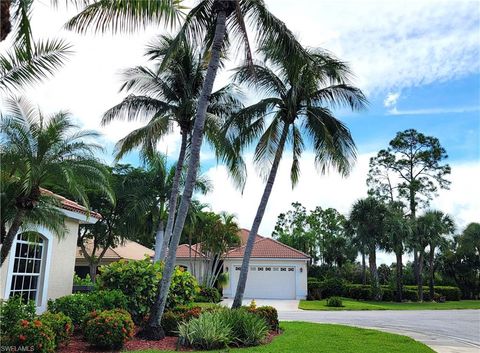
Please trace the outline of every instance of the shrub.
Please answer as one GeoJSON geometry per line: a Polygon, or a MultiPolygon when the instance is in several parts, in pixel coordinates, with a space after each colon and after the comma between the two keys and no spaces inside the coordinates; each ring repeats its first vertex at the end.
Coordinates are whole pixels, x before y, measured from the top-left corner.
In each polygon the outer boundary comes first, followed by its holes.
{"type": "Polygon", "coordinates": [[[73,294],[58,298],[54,300],[48,300],[48,311],[55,313],[62,313],[70,317],[74,325],[80,325],[87,314],[95,309],[95,303],[91,301],[88,294],[82,293],[73,294]]]}
{"type": "Polygon", "coordinates": [[[117,309],[128,309],[128,299],[122,291],[118,290],[99,290],[86,294],[93,303],[94,301],[94,306],[95,310],[99,311],[117,309]]]}
{"type": "Polygon", "coordinates": [[[29,301],[28,303],[24,303],[21,297],[16,296],[4,301],[0,301],[0,331],[3,336],[7,336],[11,330],[15,327],[20,320],[25,320],[30,321],[34,319],[36,314],[35,313],[36,310],[34,301],[29,301]]]}
{"type": "Polygon", "coordinates": [[[196,295],[195,300],[197,302],[202,302],[217,303],[221,301],[221,297],[220,293],[217,288],[209,287],[200,287],[199,293],[196,295]]]}
{"type": "Polygon", "coordinates": [[[334,296],[343,296],[345,292],[345,284],[343,280],[339,278],[328,278],[330,279],[325,279],[320,285],[322,298],[328,298],[334,296]]]}
{"type": "Polygon", "coordinates": [[[307,283],[307,299],[310,300],[318,300],[322,299],[321,290],[321,282],[316,278],[308,278],[307,283]]]}
{"type": "Polygon", "coordinates": [[[326,304],[327,307],[343,307],[343,303],[340,297],[331,297],[327,299],[326,304]]]}
{"type": "Polygon", "coordinates": [[[8,338],[8,344],[12,346],[16,347],[16,351],[21,351],[26,347],[32,347],[35,353],[54,353],[56,348],[55,341],[55,334],[49,326],[45,325],[38,319],[33,320],[21,320],[18,324],[14,326],[8,338]]]}
{"type": "Polygon", "coordinates": [[[106,310],[99,313],[93,311],[83,325],[84,337],[86,341],[95,346],[101,348],[114,349],[118,349],[122,347],[124,343],[134,335],[134,324],[130,315],[128,312],[122,309],[116,309],[112,310],[106,310]]]}
{"type": "Polygon", "coordinates": [[[217,312],[205,313],[198,318],[190,320],[189,322],[183,323],[179,326],[179,335],[181,344],[191,346],[198,349],[213,349],[224,348],[232,342],[232,328],[228,325],[226,325],[219,311],[217,312]]]}
{"type": "Polygon", "coordinates": [[[89,274],[87,274],[85,278],[82,278],[76,274],[74,274],[73,283],[73,285],[78,286],[92,286],[94,285],[91,279],[89,274]]]}
{"type": "MultiPolygon", "coordinates": [[[[461,300],[461,296],[462,296],[461,290],[457,287],[453,286],[435,286],[434,288],[436,293],[437,293],[441,296],[446,297],[444,298],[448,301],[457,301],[461,300]]],[[[429,288],[426,286],[423,287],[424,295],[424,300],[429,300],[429,288]]],[[[413,290],[417,291],[418,290],[417,286],[412,285],[404,286],[404,288],[408,290],[413,290]]]]}
{"type": "Polygon", "coordinates": [[[173,312],[174,311],[168,310],[164,312],[164,313],[161,320],[161,325],[164,331],[167,336],[177,336],[178,334],[178,327],[179,325],[182,321],[181,315],[173,312]]]}
{"type": "Polygon", "coordinates": [[[371,300],[372,296],[371,287],[367,285],[355,284],[350,284],[346,286],[345,295],[346,297],[358,300],[371,300]]]}
{"type": "MultiPolygon", "coordinates": [[[[218,312],[225,326],[228,326],[232,328],[232,334],[231,339],[232,343],[241,346],[251,346],[258,345],[266,336],[268,332],[268,327],[267,323],[263,318],[248,311],[243,308],[239,309],[225,309],[218,312]]],[[[257,310],[252,308],[249,310],[257,310]]]]}
{"type": "Polygon", "coordinates": [[[52,313],[47,311],[38,318],[42,323],[50,328],[53,332],[55,336],[55,344],[57,347],[62,344],[67,344],[69,341],[73,333],[73,325],[72,321],[69,317],[62,313],[52,313]]]}
{"type": "Polygon", "coordinates": [[[403,300],[412,301],[412,302],[416,302],[420,299],[418,297],[418,293],[416,290],[404,289],[402,296],[403,300]]]}
{"type": "Polygon", "coordinates": [[[268,325],[270,330],[277,331],[278,331],[279,327],[278,313],[276,308],[275,308],[271,306],[262,306],[252,310],[248,311],[264,319],[268,325]]]}
{"type": "Polygon", "coordinates": [[[381,289],[382,295],[382,301],[386,301],[390,302],[395,300],[395,291],[390,288],[383,288],[381,289]]]}
{"type": "MultiPolygon", "coordinates": [[[[153,263],[148,258],[138,261],[128,261],[121,260],[101,267],[99,276],[97,276],[97,283],[100,289],[121,290],[127,298],[127,307],[135,322],[142,322],[143,318],[148,314],[150,306],[155,302],[158,283],[161,279],[162,275],[162,265],[159,263],[153,263]]],[[[174,272],[167,302],[167,309],[193,301],[195,294],[198,289],[197,283],[195,279],[190,273],[183,271],[177,267],[174,272]]]]}

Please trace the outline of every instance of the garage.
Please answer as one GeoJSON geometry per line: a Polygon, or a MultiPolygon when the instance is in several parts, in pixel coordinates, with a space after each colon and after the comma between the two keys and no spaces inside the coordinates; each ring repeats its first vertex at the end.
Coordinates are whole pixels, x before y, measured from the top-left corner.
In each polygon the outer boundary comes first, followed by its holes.
{"type": "MultiPolygon", "coordinates": [[[[244,298],[249,299],[262,299],[266,298],[273,299],[296,299],[296,279],[295,272],[296,268],[293,266],[276,266],[254,265],[250,266],[244,298]]],[[[232,279],[233,288],[236,288],[240,272],[240,265],[234,267],[234,275],[232,279]]]]}

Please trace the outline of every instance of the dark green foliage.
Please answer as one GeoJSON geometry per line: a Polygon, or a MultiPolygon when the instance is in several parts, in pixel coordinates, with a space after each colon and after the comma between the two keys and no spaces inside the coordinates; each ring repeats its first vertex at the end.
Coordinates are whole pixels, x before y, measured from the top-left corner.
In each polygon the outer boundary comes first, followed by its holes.
{"type": "Polygon", "coordinates": [[[115,309],[113,310],[108,310],[97,313],[98,312],[92,312],[86,320],[83,326],[84,337],[86,341],[96,347],[102,348],[115,349],[121,348],[126,340],[134,336],[134,324],[130,315],[127,311],[120,309],[115,309]]]}
{"type": "Polygon", "coordinates": [[[310,300],[318,300],[322,299],[321,285],[321,281],[316,278],[311,278],[309,277],[307,281],[307,292],[308,290],[307,299],[310,300]]]}
{"type": "Polygon", "coordinates": [[[127,300],[126,296],[121,292],[117,290],[107,291],[109,290],[101,290],[88,293],[77,293],[51,300],[48,301],[48,310],[54,313],[62,313],[72,319],[74,325],[80,325],[87,314],[95,310],[99,311],[113,309],[126,309],[127,300]]]}
{"type": "Polygon", "coordinates": [[[249,308],[248,311],[262,318],[266,321],[268,325],[270,330],[274,331],[278,331],[279,327],[278,312],[276,308],[271,306],[259,306],[261,307],[253,308],[249,308]]]}
{"type": "Polygon", "coordinates": [[[11,330],[17,325],[20,320],[25,320],[30,321],[34,319],[36,314],[35,313],[36,310],[34,301],[29,301],[28,303],[24,303],[21,297],[16,296],[4,301],[0,301],[0,331],[2,335],[8,335],[11,330]]]}
{"type": "Polygon", "coordinates": [[[371,286],[367,285],[355,284],[350,284],[346,286],[346,292],[344,296],[354,299],[359,300],[371,300],[372,296],[371,286]]]}
{"type": "Polygon", "coordinates": [[[47,311],[40,316],[39,319],[43,324],[48,326],[53,332],[55,336],[55,344],[58,348],[59,345],[68,344],[73,333],[74,328],[72,320],[69,317],[62,313],[52,313],[47,311]]]}
{"type": "Polygon", "coordinates": [[[343,307],[343,305],[342,301],[340,297],[334,297],[336,296],[328,298],[326,302],[326,306],[331,307],[343,307]]]}
{"type": "Polygon", "coordinates": [[[328,298],[334,296],[340,296],[344,295],[345,291],[345,284],[343,280],[339,278],[331,278],[325,280],[321,282],[320,288],[322,296],[322,298],[328,298]]]}
{"type": "MultiPolygon", "coordinates": [[[[56,348],[55,339],[55,334],[49,326],[44,324],[38,319],[32,320],[20,320],[11,330],[9,336],[7,336],[7,345],[16,347],[18,352],[22,351],[22,347],[31,347],[35,353],[54,353],[56,348]]],[[[5,342],[2,338],[2,346],[5,342]]]]}
{"type": "MultiPolygon", "coordinates": [[[[402,296],[403,296],[403,300],[415,302],[419,301],[418,292],[416,289],[404,289],[402,296]]],[[[413,287],[417,287],[415,286],[410,286],[413,287]]]]}
{"type": "Polygon", "coordinates": [[[164,312],[164,313],[161,320],[161,325],[165,333],[165,335],[170,336],[177,336],[178,334],[178,327],[181,322],[182,322],[182,318],[181,315],[170,310],[168,310],[164,312]]]}
{"type": "Polygon", "coordinates": [[[195,298],[195,302],[200,302],[217,303],[221,301],[221,297],[220,293],[217,288],[209,287],[205,287],[201,286],[200,289],[199,293],[197,294],[195,298]]]}
{"type": "MultiPolygon", "coordinates": [[[[445,297],[447,301],[457,301],[461,300],[462,296],[461,290],[457,287],[447,286],[435,286],[435,293],[437,293],[441,296],[445,297]]],[[[430,300],[430,298],[426,296],[426,295],[428,291],[428,287],[424,286],[424,300],[430,300]]],[[[415,290],[418,288],[415,286],[404,286],[409,290],[415,290]]]]}

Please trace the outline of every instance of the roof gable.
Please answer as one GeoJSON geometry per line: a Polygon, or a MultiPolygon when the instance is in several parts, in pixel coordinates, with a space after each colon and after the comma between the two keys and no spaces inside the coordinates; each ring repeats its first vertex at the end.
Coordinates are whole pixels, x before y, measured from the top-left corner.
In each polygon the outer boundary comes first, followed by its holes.
{"type": "MultiPolygon", "coordinates": [[[[260,236],[255,242],[252,251],[251,258],[274,258],[297,259],[309,259],[309,256],[302,252],[284,244],[274,239],[260,236]]],[[[226,258],[243,258],[245,251],[245,244],[228,252],[226,258]]]]}

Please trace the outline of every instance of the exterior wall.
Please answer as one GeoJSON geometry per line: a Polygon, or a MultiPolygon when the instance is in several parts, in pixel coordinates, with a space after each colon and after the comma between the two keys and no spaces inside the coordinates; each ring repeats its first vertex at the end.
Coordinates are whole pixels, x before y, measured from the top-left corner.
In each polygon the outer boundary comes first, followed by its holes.
{"type": "MultiPolygon", "coordinates": [[[[60,239],[45,229],[40,228],[36,229],[47,239],[47,245],[42,265],[44,273],[40,287],[41,288],[40,295],[41,299],[38,308],[39,312],[46,310],[46,304],[48,299],[52,299],[71,294],[73,282],[76,246],[79,222],[73,219],[67,218],[65,224],[67,231],[64,237],[60,239]]],[[[9,254],[0,271],[0,298],[4,298],[8,295],[10,279],[8,275],[12,268],[13,263],[9,254]]],[[[15,243],[12,247],[14,250],[15,243]]]]}
{"type": "MultiPolygon", "coordinates": [[[[296,268],[295,275],[295,293],[296,299],[306,299],[307,293],[307,260],[289,259],[251,259],[250,266],[287,266],[296,268]]],[[[235,272],[234,267],[242,265],[242,259],[226,259],[224,262],[224,271],[228,273],[230,279],[228,285],[224,288],[223,293],[224,297],[229,298],[233,298],[235,294],[236,288],[234,283],[235,282],[235,272]]],[[[269,298],[256,298],[259,299],[271,299],[269,298]]]]}
{"type": "Polygon", "coordinates": [[[175,265],[178,266],[182,266],[187,268],[187,271],[196,276],[197,280],[201,277],[204,272],[205,265],[204,262],[197,260],[193,260],[193,258],[191,263],[187,257],[187,259],[181,258],[177,258],[176,261],[175,265]]]}

